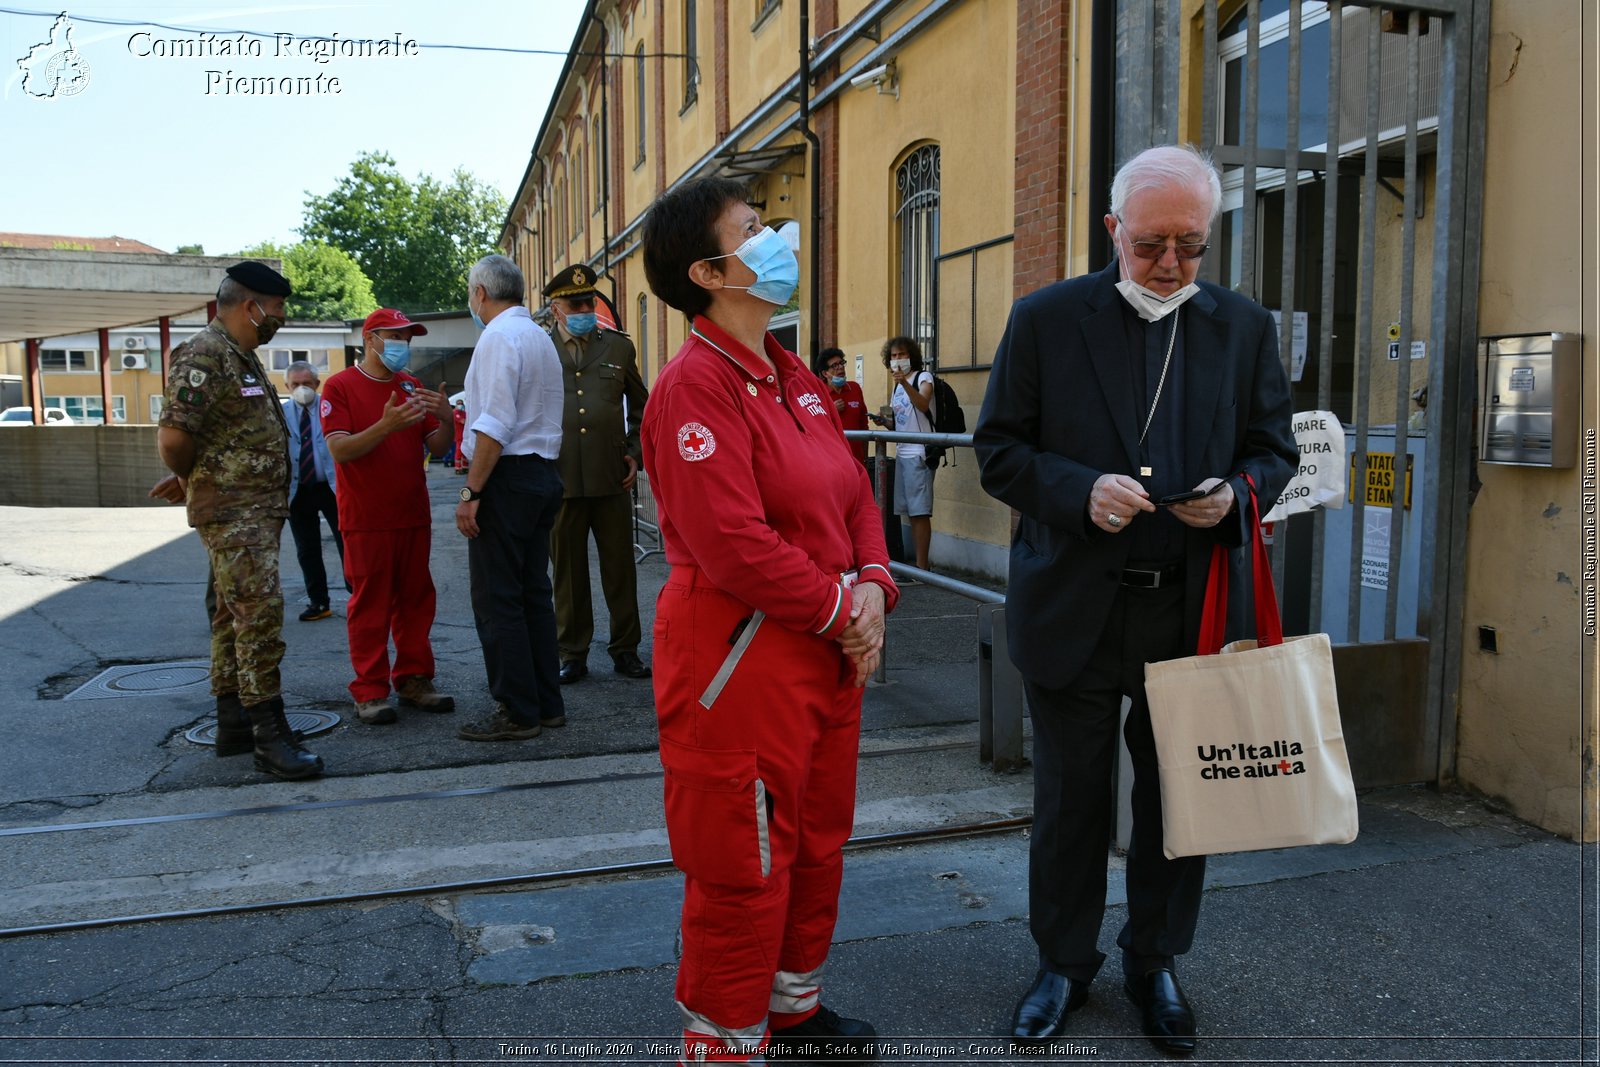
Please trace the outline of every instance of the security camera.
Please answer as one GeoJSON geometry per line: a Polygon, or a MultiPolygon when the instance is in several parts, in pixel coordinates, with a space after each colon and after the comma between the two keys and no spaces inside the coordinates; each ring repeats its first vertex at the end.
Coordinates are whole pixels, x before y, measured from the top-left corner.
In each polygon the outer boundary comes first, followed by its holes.
{"type": "Polygon", "coordinates": [[[888,64],[883,64],[865,71],[851,79],[852,86],[857,89],[864,89],[875,86],[879,86],[888,80],[890,69],[888,64]]]}

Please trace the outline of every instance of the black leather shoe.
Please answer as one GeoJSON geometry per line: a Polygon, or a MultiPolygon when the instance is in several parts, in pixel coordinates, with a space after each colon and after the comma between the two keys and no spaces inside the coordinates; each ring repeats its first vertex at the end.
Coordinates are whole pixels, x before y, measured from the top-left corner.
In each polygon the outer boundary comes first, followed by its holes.
{"type": "Polygon", "coordinates": [[[1132,1001],[1141,1008],[1144,1031],[1155,1046],[1165,1052],[1181,1055],[1192,1054],[1196,1047],[1196,1024],[1192,1009],[1185,996],[1174,972],[1164,968],[1151,971],[1140,977],[1127,977],[1124,988],[1132,1001]]]}
{"type": "Polygon", "coordinates": [[[1030,989],[1022,998],[1015,1011],[1012,1035],[1017,1038],[1032,1040],[1044,1039],[1061,1034],[1070,1013],[1084,1006],[1088,1000],[1088,983],[1040,969],[1030,989]]]}
{"type": "Polygon", "coordinates": [[[559,684],[566,685],[577,683],[588,676],[588,669],[585,661],[571,660],[561,662],[559,673],[559,684]]]}
{"type": "Polygon", "coordinates": [[[766,1055],[769,1062],[793,1062],[826,1061],[866,1063],[877,1058],[872,1044],[877,1032],[870,1022],[841,1016],[824,1006],[819,1006],[818,1011],[797,1025],[786,1028],[772,1027],[766,1055]]]}
{"type": "Polygon", "coordinates": [[[651,668],[644,664],[636,652],[623,652],[614,657],[614,668],[615,672],[629,678],[638,679],[648,678],[652,676],[651,668]]]}

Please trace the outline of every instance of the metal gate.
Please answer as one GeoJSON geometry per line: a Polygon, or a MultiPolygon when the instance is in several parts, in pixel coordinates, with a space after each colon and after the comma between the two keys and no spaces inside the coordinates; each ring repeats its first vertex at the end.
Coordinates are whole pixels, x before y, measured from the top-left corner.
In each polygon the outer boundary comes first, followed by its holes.
{"type": "Polygon", "coordinates": [[[1345,428],[1352,493],[1340,511],[1320,511],[1278,524],[1272,553],[1288,632],[1328,632],[1334,641],[1352,762],[1362,749],[1370,783],[1451,777],[1460,662],[1466,521],[1472,470],[1472,421],[1489,0],[1416,0],[1403,4],[1291,0],[1206,0],[1185,34],[1180,0],[1117,0],[1116,153],[1119,162],[1146,145],[1176,140],[1185,87],[1199,89],[1199,122],[1185,136],[1209,150],[1223,173],[1224,201],[1201,277],[1247,294],[1278,314],[1280,350],[1291,377],[1296,411],[1332,410],[1345,428]]]}

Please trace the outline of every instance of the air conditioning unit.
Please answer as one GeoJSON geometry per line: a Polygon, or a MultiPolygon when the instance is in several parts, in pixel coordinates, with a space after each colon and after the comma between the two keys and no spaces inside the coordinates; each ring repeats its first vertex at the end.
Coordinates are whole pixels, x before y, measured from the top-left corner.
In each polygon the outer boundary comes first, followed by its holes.
{"type": "Polygon", "coordinates": [[[124,351],[121,356],[121,369],[126,370],[148,370],[148,361],[147,354],[143,351],[124,351]]]}
{"type": "Polygon", "coordinates": [[[123,347],[125,351],[144,351],[146,348],[146,341],[144,337],[140,336],[129,336],[123,340],[123,347]]]}

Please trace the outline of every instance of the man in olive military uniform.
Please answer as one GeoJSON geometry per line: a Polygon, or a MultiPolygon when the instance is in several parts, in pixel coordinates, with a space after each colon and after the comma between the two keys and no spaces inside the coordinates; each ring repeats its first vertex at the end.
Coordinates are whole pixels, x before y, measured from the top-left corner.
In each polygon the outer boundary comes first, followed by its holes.
{"type": "Polygon", "coordinates": [[[561,271],[543,288],[557,320],[550,332],[560,358],[565,386],[562,442],[557,466],[564,486],[564,500],[552,531],[551,545],[561,684],[577,683],[588,674],[586,658],[594,633],[588,562],[588,541],[592,530],[598,553],[602,588],[610,617],[609,651],[616,672],[631,678],[650,678],[651,672],[637,654],[642,629],[637,605],[631,493],[640,465],[639,429],[647,395],[632,342],[625,334],[596,325],[596,275],[580,264],[561,271]]]}
{"type": "Polygon", "coordinates": [[[244,262],[229,268],[217,294],[217,313],[206,329],[173,350],[157,440],[161,459],[176,476],[186,502],[188,520],[205,545],[215,577],[217,607],[211,621],[211,683],[217,710],[216,754],[223,757],[253,751],[257,768],[284,779],[302,779],[322,774],[323,761],[304,748],[288,725],[281,696],[279,669],[284,650],[281,632],[284,605],[278,571],[281,530],[288,513],[288,430],[276,390],[254,351],[283,326],[289,282],[276,271],[259,262],[244,262]]]}

